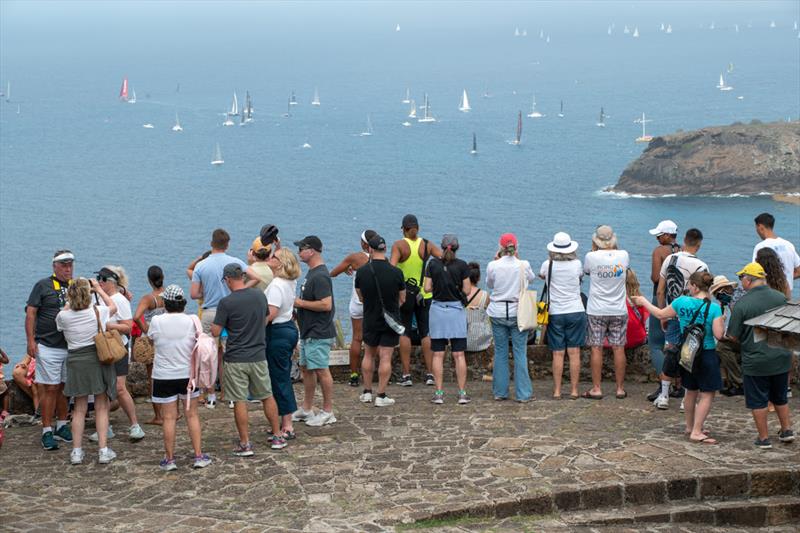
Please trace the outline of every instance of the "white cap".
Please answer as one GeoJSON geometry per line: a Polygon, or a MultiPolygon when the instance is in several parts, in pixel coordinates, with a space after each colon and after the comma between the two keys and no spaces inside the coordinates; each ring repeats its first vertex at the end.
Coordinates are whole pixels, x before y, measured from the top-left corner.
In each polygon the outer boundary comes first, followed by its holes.
{"type": "Polygon", "coordinates": [[[650,234],[656,236],[664,234],[677,234],[677,224],[670,220],[664,220],[658,223],[656,228],[648,230],[650,234]]]}

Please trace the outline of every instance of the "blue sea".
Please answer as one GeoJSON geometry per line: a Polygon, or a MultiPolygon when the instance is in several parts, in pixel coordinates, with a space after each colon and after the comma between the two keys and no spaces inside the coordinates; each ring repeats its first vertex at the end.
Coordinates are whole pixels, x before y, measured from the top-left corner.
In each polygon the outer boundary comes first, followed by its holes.
{"type": "MultiPolygon", "coordinates": [[[[309,234],[320,235],[330,267],[357,248],[361,231],[372,227],[391,241],[400,237],[400,219],[409,211],[418,215],[422,235],[436,241],[449,232],[459,235],[461,258],[489,263],[501,232],[516,232],[522,255],[538,268],[555,231],[568,231],[586,252],[595,226],[612,224],[649,294],[649,257],[655,241],[646,231],[667,217],[677,222],[681,232],[695,225],[706,234],[701,254],[714,272],[731,276],[749,260],[757,238],[751,220],[765,210],[777,216],[776,233],[800,245],[800,208],[763,197],[635,198],[602,193],[645,148],[633,142],[642,129],[634,120],[646,112],[651,135],[735,122],[797,120],[800,113],[800,38],[793,26],[800,18],[798,2],[328,3],[187,2],[0,2],[0,89],[11,83],[11,99],[0,104],[0,344],[16,361],[25,353],[24,305],[33,282],[48,275],[54,249],[69,248],[76,252],[76,275],[90,275],[105,263],[125,266],[137,298],[148,290],[145,270],[154,263],[163,267],[168,280],[189,287],[185,266],[207,248],[213,228],[224,227],[232,234],[231,253],[242,258],[263,223],[277,224],[285,244],[309,234]],[[235,90],[241,104],[246,90],[252,94],[256,120],[244,127],[221,126],[235,90]],[[419,106],[427,92],[437,123],[402,126],[410,106],[401,102],[408,88],[419,106]],[[512,146],[518,112],[529,113],[534,92],[542,119],[523,118],[522,146],[512,146]],[[120,103],[117,96],[124,76],[137,94],[137,104],[120,103]],[[210,166],[216,142],[221,146],[225,165],[210,166]],[[468,114],[457,111],[465,88],[473,109],[468,114]],[[715,89],[721,71],[733,91],[715,89]],[[601,105],[607,115],[606,128],[595,127],[601,105]],[[300,103],[283,117],[292,90],[300,103]],[[369,114],[375,132],[362,137],[369,114]],[[470,155],[473,132],[477,135],[478,155],[470,155]],[[177,112],[184,132],[171,132],[177,112]],[[316,87],[322,106],[309,105],[316,87]],[[661,23],[672,25],[672,34],[660,31],[661,23]],[[556,117],[563,99],[565,117],[556,117]]],[[[337,314],[346,329],[350,279],[335,280],[337,314]]]]}

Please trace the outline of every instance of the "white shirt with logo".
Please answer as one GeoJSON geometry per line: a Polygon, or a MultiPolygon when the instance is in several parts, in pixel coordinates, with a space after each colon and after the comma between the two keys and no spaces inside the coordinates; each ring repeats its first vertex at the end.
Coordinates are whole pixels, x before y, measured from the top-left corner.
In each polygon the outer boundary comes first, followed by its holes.
{"type": "Polygon", "coordinates": [[[773,249],[780,258],[783,265],[783,269],[790,289],[793,285],[794,269],[800,267],[800,256],[791,242],[779,237],[764,239],[755,246],[753,252],[753,262],[755,262],[758,250],[767,247],[773,249]]]}
{"type": "Polygon", "coordinates": [[[668,267],[671,262],[673,257],[677,255],[676,267],[682,272],[684,279],[684,291],[687,291],[690,276],[696,272],[709,271],[707,264],[692,254],[684,251],[679,251],[666,257],[662,265],[660,272],[660,277],[666,280],[668,267]]]}
{"type": "Polygon", "coordinates": [[[582,270],[590,277],[590,289],[586,311],[588,315],[601,316],[620,316],[627,315],[625,281],[626,283],[626,271],[629,265],[629,254],[623,250],[598,250],[586,253],[582,270]]]}

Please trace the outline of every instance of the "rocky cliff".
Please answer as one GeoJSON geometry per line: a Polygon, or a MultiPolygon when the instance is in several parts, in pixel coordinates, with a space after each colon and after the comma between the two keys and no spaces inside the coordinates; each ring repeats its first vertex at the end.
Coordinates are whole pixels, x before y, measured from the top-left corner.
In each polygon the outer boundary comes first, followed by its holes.
{"type": "Polygon", "coordinates": [[[800,121],[763,124],[756,123],[707,128],[689,132],[682,132],[654,138],[640,157],[627,167],[611,191],[615,192],[648,195],[743,195],[800,193],[800,121]]]}

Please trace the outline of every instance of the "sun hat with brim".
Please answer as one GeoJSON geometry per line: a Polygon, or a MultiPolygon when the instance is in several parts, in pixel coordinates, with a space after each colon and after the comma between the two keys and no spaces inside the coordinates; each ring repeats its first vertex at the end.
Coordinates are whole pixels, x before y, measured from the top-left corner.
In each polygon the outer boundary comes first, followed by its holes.
{"type": "Polygon", "coordinates": [[[766,274],[764,270],[763,266],[756,262],[752,262],[747,264],[743,269],[737,272],[737,276],[741,276],[745,275],[750,276],[756,278],[762,279],[766,278],[766,274]]]}
{"type": "Polygon", "coordinates": [[[592,240],[597,247],[601,249],[606,249],[613,248],[617,243],[617,238],[611,227],[607,225],[602,225],[597,227],[592,237],[592,240]]]}
{"type": "Polygon", "coordinates": [[[726,276],[722,275],[718,275],[713,278],[712,284],[709,289],[709,293],[713,294],[720,289],[726,287],[732,287],[736,285],[736,282],[729,281],[726,276]]]}
{"type": "Polygon", "coordinates": [[[550,252],[567,254],[577,251],[579,244],[571,239],[570,235],[564,232],[558,232],[553,236],[553,241],[547,244],[547,250],[550,252]]]}

